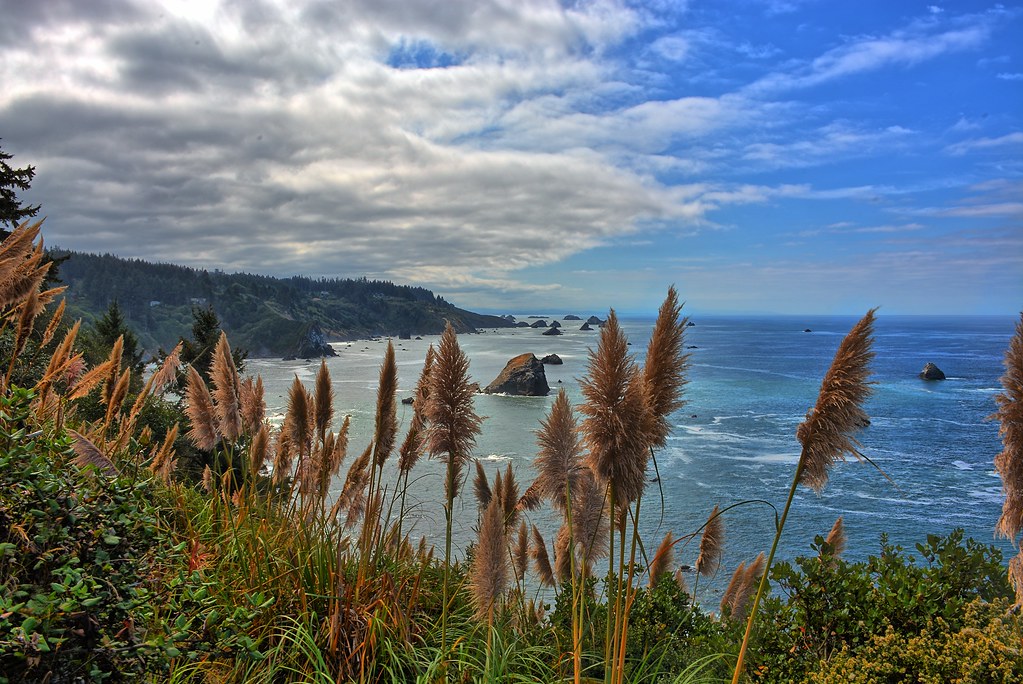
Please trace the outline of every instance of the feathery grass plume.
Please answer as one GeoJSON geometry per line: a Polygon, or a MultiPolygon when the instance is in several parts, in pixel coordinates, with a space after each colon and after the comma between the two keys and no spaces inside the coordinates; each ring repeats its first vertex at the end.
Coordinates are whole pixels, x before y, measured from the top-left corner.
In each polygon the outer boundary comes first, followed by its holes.
{"type": "Polygon", "coordinates": [[[406,475],[415,466],[422,454],[427,435],[424,408],[428,400],[430,379],[435,357],[434,349],[431,344],[427,351],[423,368],[420,374],[413,397],[413,414],[406,437],[399,450],[399,458],[398,465],[399,473],[406,475]]]}
{"type": "MultiPolygon", "coordinates": [[[[1023,530],[1023,312],[1019,321],[1004,358],[1005,372],[1001,378],[1003,392],[996,396],[997,412],[991,417],[998,418],[1003,449],[994,459],[995,468],[1001,478],[1005,497],[1001,514],[996,527],[996,534],[1011,540],[1014,545],[1021,547],[1018,537],[1023,530]]],[[[1020,553],[1009,562],[1009,578],[1015,588],[1017,605],[1023,605],[1023,547],[1020,553]]]]}
{"type": "Polygon", "coordinates": [[[109,398],[105,418],[105,425],[110,425],[115,415],[119,413],[129,388],[131,375],[130,368],[124,370],[121,374],[112,391],[109,398]]]}
{"type": "Polygon", "coordinates": [[[321,359],[321,364],[315,380],[313,398],[315,431],[321,440],[331,425],[334,413],[334,393],[329,372],[325,359],[321,359]]]}
{"type": "Polygon", "coordinates": [[[525,521],[521,521],[519,527],[517,538],[513,550],[513,554],[515,577],[516,581],[522,581],[528,568],[529,552],[529,530],[525,521]]]}
{"type": "Polygon", "coordinates": [[[79,399],[89,394],[96,386],[107,378],[113,365],[112,361],[108,359],[82,375],[73,383],[67,398],[72,401],[79,399]]]}
{"type": "Polygon", "coordinates": [[[453,511],[454,501],[458,494],[462,472],[480,431],[482,420],[474,411],[473,394],[468,375],[469,360],[459,347],[454,329],[448,321],[442,336],[434,364],[430,372],[429,396],[423,413],[429,423],[428,452],[446,464],[445,491],[445,553],[442,589],[441,640],[440,651],[445,654],[447,647],[447,627],[453,511]]]}
{"type": "Polygon", "coordinates": [[[519,515],[519,511],[517,507],[520,495],[519,487],[514,474],[511,463],[508,463],[503,480],[503,486],[498,497],[504,510],[504,518],[506,527],[510,528],[517,524],[519,515]]]}
{"type": "Polygon", "coordinates": [[[373,459],[374,465],[380,468],[391,454],[395,445],[397,429],[396,403],[395,398],[398,387],[397,369],[393,345],[389,340],[379,375],[373,459]]]}
{"type": "Polygon", "coordinates": [[[300,379],[296,375],[289,390],[288,406],[283,428],[287,430],[287,438],[292,447],[296,452],[300,470],[308,459],[311,451],[312,433],[312,416],[310,410],[311,399],[300,379]]]}
{"type": "Polygon", "coordinates": [[[449,503],[457,497],[462,471],[469,458],[477,436],[481,430],[482,419],[475,413],[473,402],[473,391],[469,379],[469,360],[460,348],[453,327],[448,323],[442,336],[430,375],[429,396],[424,409],[424,414],[429,423],[428,450],[431,456],[439,459],[449,466],[445,487],[446,498],[449,503]]]}
{"type": "Polygon", "coordinates": [[[835,558],[841,556],[846,546],[846,536],[844,528],[843,518],[840,515],[836,520],[826,538],[825,542],[831,549],[831,556],[835,558]]]}
{"type": "Polygon", "coordinates": [[[606,508],[605,491],[600,487],[591,471],[585,469],[577,479],[575,497],[572,502],[572,516],[573,532],[577,548],[580,571],[586,576],[590,576],[595,562],[608,554],[609,517],[606,508]]]}
{"type": "Polygon", "coordinates": [[[84,468],[88,466],[93,466],[100,472],[109,477],[114,477],[118,476],[118,470],[111,460],[88,438],[73,430],[68,430],[68,434],[73,438],[72,447],[76,454],[75,461],[79,468],[84,468]]]}
{"type": "Polygon", "coordinates": [[[683,572],[681,568],[677,568],[674,574],[674,579],[679,588],[684,592],[688,594],[689,590],[688,585],[683,572]]]}
{"type": "Polygon", "coordinates": [[[283,485],[288,476],[291,474],[292,462],[294,455],[290,442],[284,429],[282,429],[277,433],[276,444],[276,448],[274,452],[273,472],[272,477],[273,484],[279,487],[283,485]]]}
{"type": "Polygon", "coordinates": [[[549,587],[556,587],[556,581],[545,541],[540,532],[536,526],[532,526],[532,537],[533,541],[530,554],[534,562],[534,566],[542,585],[549,587]]]}
{"type": "Polygon", "coordinates": [[[336,434],[332,432],[327,432],[324,436],[323,441],[314,452],[314,456],[310,460],[315,466],[317,470],[316,477],[317,493],[317,497],[321,503],[325,500],[328,492],[331,480],[334,474],[331,469],[332,459],[335,448],[336,434]]]}
{"type": "Polygon", "coordinates": [[[1016,594],[1015,607],[1023,606],[1023,548],[1019,553],[1010,560],[1008,566],[1008,578],[1015,590],[1016,594]]]}
{"type": "Polygon", "coordinates": [[[753,562],[745,568],[744,572],[731,598],[730,605],[730,615],[733,619],[741,621],[745,619],[754,590],[764,571],[765,561],[764,553],[762,551],[753,562]]]}
{"type": "Polygon", "coordinates": [[[202,477],[202,484],[204,491],[208,494],[212,494],[214,490],[213,474],[212,471],[208,465],[206,465],[203,470],[202,477]]]}
{"type": "Polygon", "coordinates": [[[369,482],[372,451],[372,444],[369,444],[359,457],[355,459],[349,469],[343,486],[335,507],[348,512],[348,520],[353,520],[352,515],[353,509],[361,514],[364,507],[365,495],[365,489],[369,482]]]}
{"type": "Polygon", "coordinates": [[[14,276],[25,261],[34,251],[34,243],[39,234],[41,222],[30,225],[26,221],[15,228],[0,244],[0,285],[6,285],[8,280],[14,276]]]}
{"type": "Polygon", "coordinates": [[[674,562],[674,537],[670,530],[666,534],[657,550],[649,568],[649,585],[651,589],[656,586],[662,578],[670,573],[670,568],[674,562]]]}
{"type": "Polygon", "coordinates": [[[226,334],[222,330],[211,361],[210,377],[214,388],[212,392],[220,431],[227,441],[234,442],[242,433],[243,426],[240,407],[238,375],[226,334]]]}
{"type": "Polygon", "coordinates": [[[615,493],[615,506],[623,506],[641,496],[645,485],[645,473],[647,457],[647,443],[642,426],[646,415],[642,377],[634,360],[628,351],[628,343],[613,309],[601,331],[597,351],[590,351],[587,375],[581,382],[582,393],[586,400],[579,409],[586,416],[582,424],[585,445],[588,449],[586,462],[597,476],[599,484],[610,483],[615,493]]]}
{"type": "Polygon", "coordinates": [[[262,423],[254,434],[249,449],[249,471],[253,478],[257,477],[268,459],[270,452],[270,434],[269,427],[262,423]]]}
{"type": "Polygon", "coordinates": [[[51,343],[60,327],[66,308],[66,299],[61,299],[56,309],[49,320],[39,343],[40,348],[45,347],[51,343]]]}
{"type": "Polygon", "coordinates": [[[101,397],[104,404],[109,405],[117,383],[122,371],[122,366],[123,336],[119,336],[115,341],[107,360],[110,364],[107,376],[103,380],[101,397]]]}
{"type": "Polygon", "coordinates": [[[575,417],[565,389],[561,388],[546,418],[541,420],[540,427],[536,432],[538,451],[533,463],[537,476],[530,489],[536,488],[536,494],[542,499],[550,501],[555,508],[563,512],[567,506],[566,495],[575,500],[576,481],[582,471],[581,457],[582,447],[579,441],[575,417]]]}
{"type": "Polygon", "coordinates": [[[15,360],[22,352],[29,338],[37,314],[38,294],[38,290],[33,290],[29,292],[27,297],[23,300],[15,332],[14,346],[12,352],[11,366],[13,367],[15,360]]]}
{"type": "Polygon", "coordinates": [[[329,469],[332,478],[337,475],[346,456],[349,440],[350,420],[350,416],[346,415],[340,429],[336,435],[334,442],[334,447],[329,457],[329,469]]]}
{"type": "Polygon", "coordinates": [[[470,588],[478,619],[492,623],[496,604],[507,588],[508,578],[508,556],[506,552],[507,542],[505,528],[503,507],[498,497],[491,499],[482,516],[477,547],[470,576],[470,588]]]}
{"type": "Polygon", "coordinates": [[[220,435],[217,429],[213,400],[205,383],[194,367],[189,366],[185,396],[186,403],[185,412],[191,424],[191,428],[186,436],[197,448],[203,451],[211,451],[220,440],[220,435]]]}
{"type": "Polygon", "coordinates": [[[478,508],[482,510],[488,507],[493,497],[488,478],[480,460],[476,458],[475,463],[476,473],[473,482],[474,495],[477,501],[478,508]]]}
{"type": "Polygon", "coordinates": [[[852,436],[852,432],[870,422],[862,406],[869,394],[869,363],[874,356],[871,348],[875,309],[871,309],[850,331],[841,342],[830,367],[822,382],[815,407],[808,412],[806,420],[798,426],[796,435],[802,446],[800,457],[789,493],[776,527],[776,533],[746,623],[746,628],[733,671],[732,684],[738,684],[743,671],[745,654],[748,647],[760,599],[764,594],[773,561],[798,484],[805,484],[819,493],[827,483],[830,467],[847,453],[863,459],[857,450],[858,443],[852,436]]]}
{"type": "Polygon", "coordinates": [[[701,538],[698,557],[695,563],[695,570],[706,578],[717,572],[724,548],[724,522],[719,510],[719,506],[715,505],[705,525],[701,538]]]}
{"type": "Polygon", "coordinates": [[[555,539],[554,550],[555,554],[554,563],[554,574],[559,583],[563,583],[570,579],[572,574],[572,550],[570,546],[572,542],[572,536],[570,528],[565,524],[560,527],[555,539]]]}
{"type": "Polygon", "coordinates": [[[689,354],[684,352],[684,332],[689,318],[680,319],[682,306],[679,302],[675,287],[671,286],[660,308],[649,343],[643,371],[643,384],[648,412],[646,430],[650,445],[654,447],[663,447],[671,431],[669,416],[683,406],[682,391],[687,382],[686,375],[689,363],[689,354]]]}
{"type": "Polygon", "coordinates": [[[30,225],[26,222],[17,227],[0,246],[0,311],[21,301],[31,292],[38,290],[50,268],[50,263],[41,263],[43,259],[42,239],[34,243],[39,234],[40,222],[30,225]]]}
{"type": "Polygon", "coordinates": [[[1023,530],[1023,313],[1021,313],[1015,334],[1011,340],[1004,359],[1005,372],[1001,378],[1003,392],[996,396],[998,410],[994,415],[1000,423],[999,432],[1004,448],[994,459],[995,468],[1001,478],[1005,495],[1002,511],[995,532],[1016,544],[1016,538],[1023,530]]]}
{"type": "Polygon", "coordinates": [[[540,494],[540,489],[535,480],[523,494],[516,505],[517,511],[534,511],[541,507],[543,500],[540,494]]]}
{"type": "Polygon", "coordinates": [[[66,307],[66,299],[62,299],[58,305],[56,310],[51,317],[44,332],[40,342],[40,347],[45,347],[53,340],[60,325],[63,319],[66,307]]]}
{"type": "Polygon", "coordinates": [[[852,329],[841,342],[833,361],[822,382],[816,405],[807,415],[806,420],[799,425],[796,434],[802,446],[802,470],[800,482],[812,488],[819,494],[827,482],[830,468],[837,460],[843,460],[846,453],[859,457],[856,440],[850,434],[870,421],[862,406],[871,391],[868,381],[869,363],[874,355],[871,349],[875,309],[871,309],[852,329]]]}
{"type": "Polygon", "coordinates": [[[180,357],[183,347],[183,343],[179,342],[170,353],[165,358],[163,363],[160,368],[154,375],[151,380],[153,392],[158,392],[169,385],[176,380],[178,370],[181,364],[180,357]]]}
{"type": "Polygon", "coordinates": [[[249,434],[256,434],[261,427],[265,418],[265,412],[266,408],[264,394],[264,388],[262,378],[258,376],[254,379],[250,377],[242,381],[239,386],[239,400],[243,431],[249,434]]]}
{"type": "Polygon", "coordinates": [[[740,585],[744,580],[746,573],[746,565],[743,560],[736,568],[722,596],[719,606],[719,613],[722,617],[731,616],[731,607],[739,590],[740,585]]]}
{"type": "Polygon", "coordinates": [[[73,355],[74,343],[80,330],[81,320],[77,320],[71,327],[60,344],[58,345],[51,356],[46,370],[40,383],[41,386],[47,386],[58,380],[60,375],[65,371],[73,355]]]}
{"type": "Polygon", "coordinates": [[[163,441],[156,451],[150,466],[150,470],[165,482],[169,484],[176,462],[174,447],[174,443],[177,437],[179,430],[179,424],[175,423],[173,427],[168,431],[163,441]]]}

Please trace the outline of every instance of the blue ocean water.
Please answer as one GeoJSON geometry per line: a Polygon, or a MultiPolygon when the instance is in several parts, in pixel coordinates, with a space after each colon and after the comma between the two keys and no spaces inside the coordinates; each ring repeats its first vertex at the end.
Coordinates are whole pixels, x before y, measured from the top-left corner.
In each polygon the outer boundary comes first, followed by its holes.
{"type": "MultiPolygon", "coordinates": [[[[1016,317],[906,317],[881,315],[876,324],[873,371],[874,392],[866,407],[872,423],[859,436],[863,452],[875,465],[852,461],[837,464],[822,495],[800,488],[779,551],[780,559],[808,553],[815,534],[826,535],[837,517],[843,516],[848,537],[847,557],[860,559],[877,552],[880,534],[910,549],[929,534],[944,534],[959,526],[980,541],[991,542],[1002,501],[1001,485],[992,461],[1001,448],[997,423],[987,419],[995,410],[1004,353],[1015,328],[1016,317]],[[945,371],[946,381],[922,381],[917,375],[928,361],[945,371]]],[[[675,428],[667,446],[656,455],[660,484],[651,484],[643,505],[642,526],[646,543],[654,547],[669,528],[679,537],[697,531],[713,507],[760,500],[782,507],[800,454],[794,431],[816,399],[820,383],[841,340],[857,317],[803,316],[726,317],[698,316],[686,332],[690,363],[684,407],[671,418],[675,428]]],[[[578,381],[586,372],[588,351],[596,346],[599,333],[578,330],[580,322],[562,320],[563,336],[542,336],[540,330],[523,328],[495,330],[459,337],[474,380],[485,386],[498,374],[508,359],[521,353],[558,354],[565,364],[546,368],[551,388],[565,387],[574,403],[580,400],[578,381]]],[[[550,397],[476,396],[476,411],[486,417],[476,453],[491,473],[511,463],[523,488],[531,481],[536,427],[554,399],[550,397]]],[[[337,413],[352,415],[351,452],[359,453],[372,433],[376,384],[384,340],[337,344],[339,357],[327,361],[335,385],[337,413]]],[[[770,548],[775,514],[767,503],[746,503],[727,512],[724,574],[705,588],[717,593],[736,564],[770,548]]],[[[416,467],[412,496],[418,503],[409,517],[415,532],[435,542],[443,539],[442,466],[425,460],[416,467]]],[[[287,388],[296,374],[310,386],[319,363],[252,360],[246,371],[263,375],[270,411],[283,414],[287,388]]],[[[402,395],[412,393],[427,349],[436,337],[395,342],[402,395]]],[[[456,541],[461,549],[472,538],[476,512],[468,486],[456,519],[456,541]]],[[[653,319],[622,318],[638,362],[642,362],[653,319]]],[[[539,512],[531,520],[552,538],[557,524],[549,512],[539,512]]],[[[698,539],[677,553],[677,563],[694,562],[698,539]]],[[[411,411],[403,406],[402,425],[406,425],[411,411]]],[[[1005,540],[995,542],[1008,552],[1005,540]]]]}

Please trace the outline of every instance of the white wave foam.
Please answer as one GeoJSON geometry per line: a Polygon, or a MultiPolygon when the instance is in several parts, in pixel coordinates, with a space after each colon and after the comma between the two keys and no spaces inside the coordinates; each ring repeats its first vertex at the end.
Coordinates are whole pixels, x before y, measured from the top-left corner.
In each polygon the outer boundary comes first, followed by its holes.
{"type": "Polygon", "coordinates": [[[960,470],[972,470],[973,466],[963,461],[959,460],[955,460],[950,464],[954,467],[960,470]]]}
{"type": "Polygon", "coordinates": [[[490,461],[495,462],[512,461],[512,455],[498,454],[490,454],[485,456],[480,457],[480,461],[490,461]]]}

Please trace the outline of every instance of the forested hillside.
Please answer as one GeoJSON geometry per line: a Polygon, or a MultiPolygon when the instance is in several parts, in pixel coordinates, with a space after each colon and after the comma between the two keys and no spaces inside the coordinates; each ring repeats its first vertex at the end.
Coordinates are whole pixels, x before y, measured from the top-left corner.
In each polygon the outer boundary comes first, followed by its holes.
{"type": "Polygon", "coordinates": [[[211,307],[238,346],[246,348],[252,356],[283,356],[295,353],[310,331],[319,328],[330,341],[361,338],[377,335],[428,334],[440,333],[448,319],[458,332],[468,332],[479,327],[501,327],[509,324],[499,317],[478,314],[455,307],[428,289],[366,279],[293,277],[286,279],[250,274],[232,274],[116,257],[58,250],[52,251],[53,257],[69,257],[60,264],[60,278],[66,286],[69,310],[89,322],[100,317],[115,299],[128,322],[147,349],[170,348],[191,327],[193,309],[211,307]]]}

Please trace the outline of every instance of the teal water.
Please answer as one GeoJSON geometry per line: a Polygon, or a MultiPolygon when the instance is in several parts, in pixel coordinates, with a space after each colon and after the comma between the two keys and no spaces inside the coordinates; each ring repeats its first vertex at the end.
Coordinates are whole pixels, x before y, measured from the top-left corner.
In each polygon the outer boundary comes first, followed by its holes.
{"type": "MultiPolygon", "coordinates": [[[[986,418],[995,411],[1003,356],[1014,330],[1015,317],[880,317],[875,328],[874,393],[866,407],[873,423],[858,436],[865,454],[890,477],[857,460],[838,464],[821,496],[800,488],[779,551],[781,559],[807,553],[815,534],[826,534],[838,516],[844,517],[848,538],[847,558],[862,558],[877,551],[880,534],[910,549],[930,533],[944,534],[959,526],[978,540],[991,542],[1002,501],[1001,485],[992,463],[1001,447],[997,423],[986,418]],[[941,382],[924,382],[916,376],[928,361],[936,363],[949,378],[941,382]]],[[[644,500],[643,526],[645,542],[654,547],[668,529],[681,536],[696,531],[714,506],[761,499],[782,507],[800,451],[794,431],[816,399],[821,380],[841,339],[856,321],[856,317],[699,317],[686,332],[691,364],[683,409],[673,415],[674,431],[666,448],[657,453],[661,489],[652,483],[644,500]]],[[[525,352],[560,355],[565,365],[546,367],[551,388],[565,387],[574,403],[580,399],[578,380],[585,374],[588,350],[596,345],[599,333],[578,331],[579,321],[562,321],[564,335],[550,338],[533,329],[506,329],[458,338],[470,360],[473,379],[485,387],[510,358],[525,352]]],[[[535,430],[554,398],[476,395],[476,412],[487,417],[475,452],[491,473],[511,462],[523,489],[532,479],[531,462],[535,453],[535,430]]],[[[385,340],[335,344],[340,356],[327,361],[335,385],[337,413],[352,415],[351,455],[363,450],[372,432],[377,377],[386,344],[385,340]]],[[[768,549],[773,535],[773,510],[765,504],[748,504],[732,509],[726,516],[726,551],[722,576],[706,586],[711,601],[736,564],[768,549]]],[[[434,542],[443,541],[442,467],[425,460],[415,469],[413,532],[434,542]]],[[[279,419],[284,410],[288,387],[296,375],[311,387],[319,362],[250,360],[246,371],[264,377],[269,410],[279,419]]],[[[395,341],[401,396],[412,394],[431,336],[421,340],[395,341]]],[[[472,539],[476,513],[468,485],[454,526],[459,549],[472,539]]],[[[652,325],[652,318],[624,318],[622,324],[641,363],[652,325]]],[[[552,539],[557,522],[542,511],[531,519],[552,539]]],[[[697,541],[677,554],[678,563],[693,563],[697,541]]],[[[406,427],[411,408],[402,406],[399,418],[406,427]]],[[[1008,542],[996,542],[1007,552],[1008,542]]]]}

